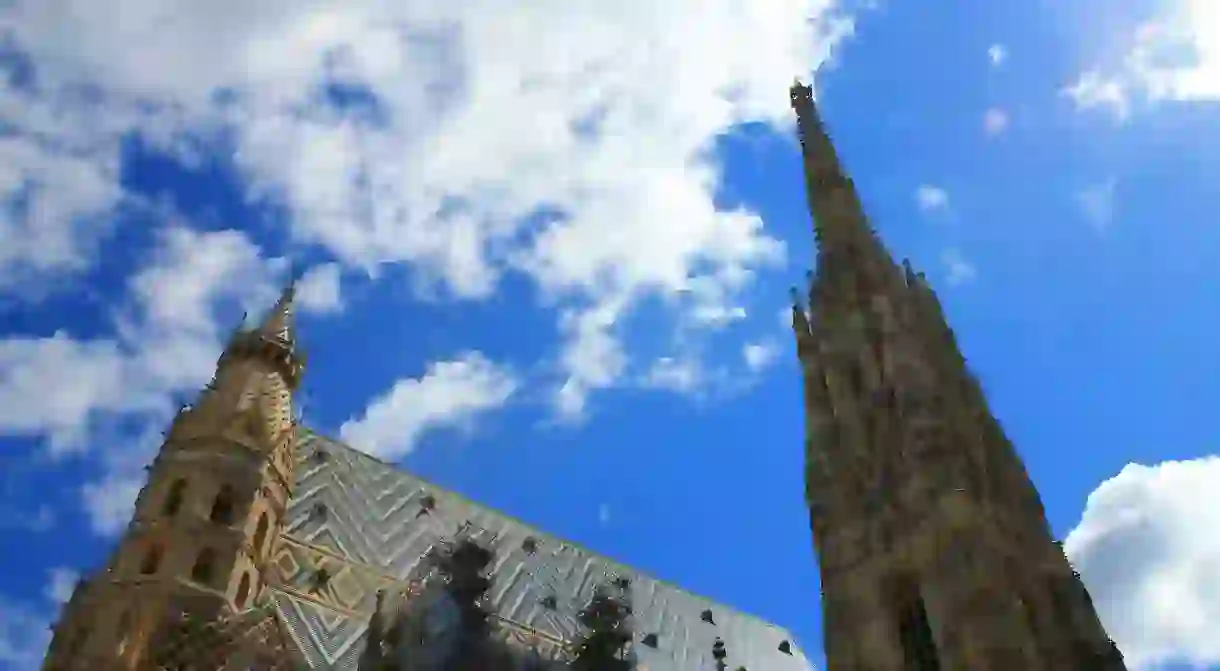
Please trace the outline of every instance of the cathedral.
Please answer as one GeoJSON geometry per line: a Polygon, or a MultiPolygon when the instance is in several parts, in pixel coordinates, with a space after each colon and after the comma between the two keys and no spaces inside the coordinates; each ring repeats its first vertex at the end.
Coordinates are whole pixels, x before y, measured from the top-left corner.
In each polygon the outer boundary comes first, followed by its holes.
{"type": "MultiPolygon", "coordinates": [[[[318,669],[425,671],[569,670],[582,630],[581,610],[603,585],[613,585],[630,605],[631,631],[621,650],[622,667],[648,671],[809,671],[811,664],[785,630],[633,570],[409,474],[300,425],[292,398],[306,370],[293,321],[293,290],[290,285],[263,320],[233,333],[218,360],[214,377],[192,405],[176,414],[135,504],[133,517],[104,567],[81,580],[61,613],[43,668],[48,671],[318,669]],[[438,572],[436,558],[465,542],[484,554],[488,639],[502,652],[496,664],[459,665],[461,606],[453,600],[453,575],[438,572]]],[[[821,572],[826,662],[830,671],[1114,671],[1125,669],[1121,654],[1106,635],[1084,587],[1050,533],[1038,494],[969,372],[924,275],[893,261],[873,232],[819,119],[809,86],[791,88],[819,252],[806,299],[794,295],[793,324],[805,388],[807,501],[821,572]]]]}
{"type": "Polygon", "coordinates": [[[632,639],[625,647],[634,668],[666,671],[723,668],[805,671],[809,663],[785,630],[650,577],[469,500],[308,429],[294,420],[292,398],[306,367],[293,328],[293,291],[291,285],[260,325],[236,331],[219,358],[214,377],[192,406],[183,408],[172,423],[135,504],[133,517],[105,567],[79,582],[61,614],[43,668],[49,671],[310,669],[424,671],[547,671],[572,668],[573,642],[583,634],[579,615],[597,588],[610,582],[626,593],[632,609],[632,639]],[[459,608],[444,589],[448,581],[435,569],[437,551],[464,539],[488,550],[490,637],[501,651],[496,664],[457,665],[459,608]]]}

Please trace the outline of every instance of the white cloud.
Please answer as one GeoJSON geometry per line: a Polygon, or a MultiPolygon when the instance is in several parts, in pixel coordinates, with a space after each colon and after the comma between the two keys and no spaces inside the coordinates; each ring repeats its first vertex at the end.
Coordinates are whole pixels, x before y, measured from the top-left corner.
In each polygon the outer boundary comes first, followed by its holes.
{"type": "Polygon", "coordinates": [[[594,307],[565,313],[561,318],[560,326],[565,342],[562,353],[561,365],[567,377],[555,397],[556,408],[560,418],[571,422],[583,417],[588,394],[591,390],[608,387],[614,384],[627,367],[627,357],[614,329],[622,308],[621,304],[604,302],[594,307]]]}
{"type": "Polygon", "coordinates": [[[335,263],[327,263],[313,267],[302,276],[296,285],[296,301],[304,309],[315,312],[324,313],[338,312],[342,309],[341,288],[341,267],[335,263]]]}
{"type": "MultiPolygon", "coordinates": [[[[771,342],[747,343],[742,350],[743,359],[748,369],[753,372],[759,371],[774,362],[779,353],[779,348],[775,343],[771,342]]],[[[789,310],[789,323],[791,319],[789,310]]]]}
{"type": "Polygon", "coordinates": [[[1077,201],[1083,213],[1090,223],[1098,230],[1103,230],[1109,227],[1114,217],[1116,181],[1112,179],[1086,187],[1076,194],[1077,201]]]}
{"type": "Polygon", "coordinates": [[[995,136],[1004,132],[1007,128],[1009,124],[1009,117],[1007,112],[1003,108],[994,107],[989,109],[984,113],[983,126],[986,134],[990,136],[995,136]]]}
{"type": "Polygon", "coordinates": [[[1134,669],[1149,668],[1168,662],[1186,662],[1199,669],[1220,663],[1220,571],[1215,570],[1220,564],[1220,456],[1195,460],[1163,462],[1154,466],[1128,465],[1115,477],[1101,484],[1090,496],[1080,522],[1065,540],[1065,550],[1086,582],[1104,624],[1134,669]]]}
{"type": "MultiPolygon", "coordinates": [[[[39,295],[44,291],[41,285],[90,267],[98,244],[113,227],[106,215],[123,201],[119,181],[119,137],[105,131],[105,122],[92,118],[78,106],[68,105],[57,96],[34,96],[13,86],[0,61],[0,125],[7,130],[0,138],[0,241],[0,294],[39,295]]],[[[0,26],[5,17],[0,9],[0,26]]]]}
{"type": "Polygon", "coordinates": [[[977,268],[966,259],[960,250],[953,248],[942,251],[941,260],[945,267],[947,285],[951,287],[965,284],[974,280],[977,276],[977,268]]]}
{"type": "Polygon", "coordinates": [[[1140,94],[1150,102],[1220,100],[1220,6],[1212,0],[1179,0],[1163,4],[1164,13],[1140,25],[1130,39],[1130,44],[1119,62],[1084,71],[1064,92],[1081,108],[1108,107],[1122,119],[1129,115],[1135,94],[1140,94]]]}
{"type": "Polygon", "coordinates": [[[44,591],[44,595],[50,601],[56,604],[61,604],[67,602],[72,594],[80,577],[79,572],[73,569],[64,567],[58,567],[50,570],[48,574],[48,583],[44,591]]]}
{"type": "Polygon", "coordinates": [[[82,487],[82,496],[95,529],[105,534],[121,528],[144,475],[140,468],[156,451],[160,429],[173,411],[173,396],[198,390],[211,377],[224,333],[216,326],[215,309],[225,301],[265,305],[273,299],[276,289],[272,278],[277,264],[261,259],[258,248],[239,232],[197,233],[177,226],[163,231],[147,264],[128,280],[129,300],[116,309],[114,337],[83,340],[62,332],[45,337],[12,336],[0,340],[0,434],[45,436],[52,455],[88,451],[96,454],[103,468],[82,487]],[[141,427],[147,436],[141,440],[111,439],[98,431],[101,418],[123,417],[141,427]]]}
{"type": "MultiPolygon", "coordinates": [[[[218,333],[213,311],[218,302],[224,300],[240,301],[248,307],[262,310],[272,303],[276,293],[272,276],[274,266],[283,266],[282,260],[274,265],[263,259],[259,248],[242,232],[233,229],[201,234],[180,225],[163,231],[151,264],[143,268],[131,279],[129,289],[137,302],[143,321],[140,327],[154,332],[214,336],[218,333]]],[[[213,360],[217,352],[211,352],[209,358],[213,360]]]]}
{"type": "Polygon", "coordinates": [[[1008,49],[1002,44],[993,44],[987,48],[987,59],[993,66],[998,67],[1004,64],[1004,61],[1008,60],[1008,49]]]}
{"type": "Polygon", "coordinates": [[[80,342],[61,332],[45,338],[13,337],[0,341],[0,430],[9,435],[46,435],[54,453],[83,448],[91,414],[104,410],[120,411],[128,408],[132,400],[113,393],[117,381],[121,385],[126,363],[117,343],[112,341],[80,342]]]}
{"type": "Polygon", "coordinates": [[[691,317],[694,323],[715,327],[720,327],[746,318],[747,314],[746,310],[740,306],[728,306],[711,304],[696,307],[692,310],[691,317]]]}
{"type": "Polygon", "coordinates": [[[122,531],[129,524],[139,492],[145,483],[144,472],[132,467],[139,460],[135,457],[142,452],[149,457],[156,453],[156,446],[151,450],[123,450],[117,464],[109,466],[98,479],[85,483],[81,488],[80,497],[82,508],[86,511],[92,531],[101,536],[113,536],[122,531]]]}
{"type": "MultiPolygon", "coordinates": [[[[251,13],[248,3],[128,0],[108,4],[18,0],[0,18],[12,28],[16,46],[28,51],[47,90],[73,82],[96,84],[105,95],[88,110],[116,134],[133,128],[171,148],[177,132],[228,130],[253,197],[282,201],[293,215],[285,219],[296,242],[321,245],[345,267],[407,262],[428,282],[467,297],[487,297],[504,272],[526,272],[550,299],[583,306],[592,313],[629,311],[649,296],[669,296],[698,279],[717,289],[683,308],[706,316],[735,314],[733,298],[754,269],[782,261],[783,249],[752,212],[718,210],[712,201],[720,173],[709,148],[728,128],[743,122],[791,123],[784,91],[794,74],[809,74],[851,27],[832,13],[833,0],[782,0],[743,7],[733,0],[604,3],[548,0],[498,12],[488,0],[462,3],[401,3],[268,0],[251,13]],[[332,106],[319,91],[330,82],[368,93],[372,111],[332,106]],[[111,28],[115,14],[124,16],[124,31],[111,28]],[[211,94],[229,92],[223,107],[211,94]]],[[[611,365],[591,377],[584,359],[590,329],[574,329],[560,357],[564,379],[556,404],[578,414],[587,391],[613,385],[620,376],[611,365]]],[[[603,328],[596,337],[616,338],[603,328]]]]}
{"type": "Polygon", "coordinates": [[[388,460],[397,460],[411,452],[422,435],[429,430],[467,426],[478,416],[505,405],[518,388],[518,382],[511,371],[490,361],[477,352],[463,354],[455,360],[430,364],[422,378],[400,380],[389,390],[372,401],[359,418],[345,422],[340,429],[341,439],[362,450],[388,460]]]}
{"type": "Polygon", "coordinates": [[[948,207],[949,200],[947,192],[943,188],[932,185],[925,184],[919,186],[916,190],[915,195],[915,199],[918,206],[922,211],[927,212],[943,210],[948,207]]]}
{"type": "Polygon", "coordinates": [[[601,526],[607,526],[610,524],[612,517],[612,512],[610,506],[604,503],[598,507],[598,519],[601,526]]]}
{"type": "MultiPolygon", "coordinates": [[[[678,324],[718,327],[741,318],[740,295],[757,269],[782,262],[785,250],[753,212],[718,210],[713,199],[720,177],[712,147],[723,132],[741,123],[791,124],[786,89],[794,74],[809,75],[851,27],[834,13],[833,0],[784,0],[743,7],[732,0],[604,3],[547,0],[500,12],[487,0],[459,3],[405,3],[274,0],[259,3],[135,0],[95,3],[70,0],[16,0],[0,6],[0,32],[34,66],[36,86],[20,88],[0,75],[0,124],[10,131],[0,143],[0,290],[23,298],[96,264],[98,245],[116,232],[115,209],[138,200],[121,187],[121,146],[133,133],[189,164],[200,159],[190,140],[225,135],[252,199],[285,206],[284,226],[296,247],[318,246],[337,263],[319,266],[301,282],[301,308],[323,312],[341,309],[340,276],[405,263],[426,283],[465,298],[490,297],[504,273],[525,273],[561,316],[555,406],[564,418],[581,417],[590,393],[619,384],[630,361],[617,326],[642,302],[677,295],[678,324]],[[369,94],[365,111],[329,103],[323,91],[331,83],[369,94]]],[[[10,335],[0,342],[0,434],[46,436],[54,452],[103,452],[101,472],[81,489],[96,530],[118,530],[176,396],[194,391],[208,379],[227,328],[215,325],[218,307],[236,302],[259,311],[273,300],[285,267],[237,232],[194,233],[175,224],[162,234],[152,263],[133,274],[110,336],[83,338],[68,331],[45,337],[10,335]],[[146,437],[133,441],[94,436],[104,418],[140,419],[146,437]]],[[[348,429],[377,440],[374,408],[348,429]]],[[[436,425],[446,413],[437,408],[407,421],[410,426],[436,425]]],[[[415,440],[406,434],[377,443],[392,452],[415,440]]]]}
{"type": "Polygon", "coordinates": [[[1128,84],[1116,79],[1105,78],[1099,72],[1091,71],[1082,74],[1078,80],[1064,90],[1065,95],[1072,99],[1077,107],[1084,109],[1099,107],[1108,107],[1119,119],[1125,119],[1129,114],[1128,84]]]}

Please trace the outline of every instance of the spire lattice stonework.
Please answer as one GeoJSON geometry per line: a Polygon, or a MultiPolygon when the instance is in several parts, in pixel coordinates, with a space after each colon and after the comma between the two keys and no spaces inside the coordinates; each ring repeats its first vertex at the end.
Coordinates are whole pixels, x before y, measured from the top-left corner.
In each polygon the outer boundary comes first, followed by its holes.
{"type": "Polygon", "coordinates": [[[1039,497],[1017,453],[990,410],[976,378],[970,373],[927,278],[907,264],[896,265],[869,224],[854,184],[843,168],[814,103],[812,88],[796,82],[790,92],[802,150],[806,186],[818,247],[816,271],[810,273],[807,300],[794,289],[793,324],[805,384],[807,497],[822,576],[825,644],[828,669],[936,669],[1080,671],[1125,669],[1121,655],[1106,635],[1085,588],[1051,535],[1039,497]]]}

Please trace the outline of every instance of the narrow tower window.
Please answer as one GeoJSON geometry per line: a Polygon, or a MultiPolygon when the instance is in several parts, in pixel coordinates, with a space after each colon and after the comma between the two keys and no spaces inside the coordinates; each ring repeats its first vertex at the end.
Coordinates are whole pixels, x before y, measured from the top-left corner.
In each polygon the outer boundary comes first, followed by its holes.
{"type": "Polygon", "coordinates": [[[191,571],[191,580],[202,585],[209,586],[212,582],[214,575],[215,553],[211,548],[205,548],[198,555],[191,571]]]}
{"type": "Polygon", "coordinates": [[[233,523],[234,511],[234,493],[232,487],[228,485],[224,485],[217,494],[212,507],[210,515],[210,520],[214,523],[224,525],[230,525],[233,523]]]}
{"type": "Polygon", "coordinates": [[[176,516],[182,505],[187,484],[186,480],[182,478],[177,478],[170,486],[163,507],[163,515],[169,518],[176,516]]]}
{"type": "Polygon", "coordinates": [[[161,546],[153,545],[146,552],[141,563],[140,572],[143,575],[153,575],[157,573],[161,559],[162,553],[161,546]]]}
{"type": "Polygon", "coordinates": [[[250,574],[244,572],[240,581],[236,596],[236,603],[239,608],[243,608],[250,594],[251,582],[250,574]]]}
{"type": "Polygon", "coordinates": [[[263,547],[269,528],[269,521],[267,511],[261,513],[256,529],[252,544],[255,553],[259,553],[263,551],[263,547]]]}
{"type": "Polygon", "coordinates": [[[898,617],[899,633],[907,671],[939,671],[941,667],[933,636],[922,597],[913,585],[906,585],[898,595],[898,617]]]}

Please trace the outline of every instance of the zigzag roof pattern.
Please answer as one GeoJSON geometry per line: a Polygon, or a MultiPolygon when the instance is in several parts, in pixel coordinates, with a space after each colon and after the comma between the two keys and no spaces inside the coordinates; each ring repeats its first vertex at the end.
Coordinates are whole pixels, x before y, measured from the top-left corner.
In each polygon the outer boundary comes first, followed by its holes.
{"type": "Polygon", "coordinates": [[[714,667],[710,654],[714,639],[721,636],[729,652],[728,667],[770,671],[805,671],[812,667],[785,630],[653,578],[444,489],[343,444],[302,428],[297,441],[297,481],[274,562],[282,580],[270,597],[300,651],[311,668],[356,669],[379,589],[404,594],[426,569],[423,560],[433,546],[465,527],[473,537],[494,538],[497,555],[489,601],[502,627],[514,632],[519,640],[538,639],[552,650],[579,635],[576,614],[591,596],[595,586],[610,577],[629,579],[637,637],[655,633],[657,646],[634,645],[640,667],[655,671],[692,671],[714,667]],[[315,576],[325,568],[326,584],[319,588],[315,576]],[[711,610],[715,624],[703,621],[703,612],[711,610]],[[779,649],[786,640],[791,654],[779,649]]]}

